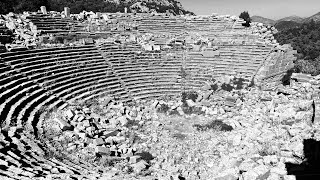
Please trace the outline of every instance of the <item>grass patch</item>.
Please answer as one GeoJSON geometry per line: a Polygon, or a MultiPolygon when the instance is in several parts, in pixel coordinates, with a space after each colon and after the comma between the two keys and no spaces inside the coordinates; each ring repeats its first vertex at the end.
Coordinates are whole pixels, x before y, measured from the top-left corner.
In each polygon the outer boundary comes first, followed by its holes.
{"type": "Polygon", "coordinates": [[[231,131],[233,130],[232,126],[226,124],[221,121],[217,120],[214,120],[207,124],[202,125],[200,124],[194,124],[193,127],[194,127],[199,131],[206,131],[212,129],[214,129],[220,131],[231,131]]]}

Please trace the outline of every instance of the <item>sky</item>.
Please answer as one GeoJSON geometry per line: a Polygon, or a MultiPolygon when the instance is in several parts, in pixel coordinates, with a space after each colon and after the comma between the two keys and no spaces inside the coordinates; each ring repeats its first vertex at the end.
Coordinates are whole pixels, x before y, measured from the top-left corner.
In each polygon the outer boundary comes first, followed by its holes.
{"type": "Polygon", "coordinates": [[[213,13],[217,13],[220,15],[226,15],[226,14],[239,16],[241,12],[245,11],[249,12],[250,16],[257,15],[276,20],[285,17],[295,15],[302,17],[308,17],[317,13],[320,12],[320,0],[177,0],[180,1],[185,9],[193,12],[199,15],[209,15],[213,13]]]}

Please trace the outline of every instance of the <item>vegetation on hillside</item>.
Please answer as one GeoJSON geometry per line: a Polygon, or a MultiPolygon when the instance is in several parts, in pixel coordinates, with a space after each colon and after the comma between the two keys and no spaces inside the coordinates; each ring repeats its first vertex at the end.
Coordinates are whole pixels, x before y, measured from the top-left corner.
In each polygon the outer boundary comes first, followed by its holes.
{"type": "Polygon", "coordinates": [[[320,23],[315,23],[313,20],[308,23],[304,23],[297,27],[283,30],[276,34],[275,33],[275,37],[280,44],[291,44],[294,49],[298,51],[298,59],[295,63],[295,71],[298,72],[308,73],[316,75],[320,74],[320,23]]]}
{"type": "Polygon", "coordinates": [[[275,28],[279,31],[282,31],[287,29],[296,28],[300,26],[301,24],[297,22],[293,21],[280,21],[274,24],[275,28]]]}
{"type": "MultiPolygon", "coordinates": [[[[83,11],[83,10],[87,11],[100,12],[124,12],[125,7],[127,7],[130,13],[130,7],[134,4],[138,2],[137,0],[125,0],[127,1],[121,0],[117,1],[109,0],[9,0],[11,1],[4,0],[0,0],[0,14],[6,14],[10,12],[19,13],[26,11],[38,11],[40,8],[40,6],[46,6],[48,11],[63,11],[63,7],[70,7],[72,13],[78,13],[83,11]]],[[[157,12],[162,13],[169,11],[176,14],[193,14],[192,12],[184,10],[179,2],[174,0],[168,0],[169,4],[162,3],[154,0],[155,1],[141,1],[141,6],[156,10],[157,12]]]]}

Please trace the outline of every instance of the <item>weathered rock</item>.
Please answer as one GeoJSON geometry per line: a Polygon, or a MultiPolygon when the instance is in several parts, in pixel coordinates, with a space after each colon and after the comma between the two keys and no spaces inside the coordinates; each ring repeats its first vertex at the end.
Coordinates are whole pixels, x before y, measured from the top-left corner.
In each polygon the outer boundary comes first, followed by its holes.
{"type": "Polygon", "coordinates": [[[277,165],[278,161],[278,159],[276,155],[267,155],[269,156],[264,156],[263,159],[264,164],[267,165],[277,165]]]}
{"type": "Polygon", "coordinates": [[[236,146],[240,145],[241,141],[241,137],[242,139],[241,134],[239,134],[237,135],[233,138],[233,145],[236,146]]]}
{"type": "Polygon", "coordinates": [[[297,156],[302,158],[303,156],[304,158],[304,147],[303,142],[297,141],[296,142],[292,142],[289,147],[290,147],[290,150],[297,156]]]}
{"type": "Polygon", "coordinates": [[[193,107],[196,106],[195,102],[192,100],[191,99],[187,99],[186,102],[189,107],[193,107]]]}
{"type": "Polygon", "coordinates": [[[110,149],[105,147],[100,146],[96,146],[95,151],[97,153],[101,155],[110,155],[111,153],[110,149]]]}
{"type": "Polygon", "coordinates": [[[256,180],[257,179],[259,175],[255,172],[252,170],[245,172],[242,174],[242,179],[245,180],[256,180]]]}
{"type": "Polygon", "coordinates": [[[179,106],[177,109],[177,110],[179,114],[179,115],[183,116],[184,114],[184,113],[183,109],[179,106]]]}
{"type": "Polygon", "coordinates": [[[86,114],[90,114],[91,112],[92,111],[88,108],[83,108],[83,112],[86,114]]]}
{"type": "Polygon", "coordinates": [[[99,146],[105,144],[105,141],[101,138],[96,138],[98,139],[94,139],[93,142],[94,145],[99,146]]]}
{"type": "Polygon", "coordinates": [[[72,110],[68,109],[65,113],[65,114],[68,119],[72,119],[75,114],[74,113],[72,110]]]}
{"type": "Polygon", "coordinates": [[[214,178],[214,180],[238,180],[238,177],[237,177],[232,174],[227,174],[229,175],[225,175],[220,177],[214,178]]]}
{"type": "Polygon", "coordinates": [[[127,118],[125,117],[127,116],[122,116],[118,118],[117,121],[120,122],[121,126],[125,126],[128,122],[127,118]]]}
{"type": "Polygon", "coordinates": [[[129,163],[132,164],[136,164],[140,159],[141,161],[141,156],[133,156],[129,158],[129,163]]]}
{"type": "Polygon", "coordinates": [[[311,110],[312,108],[313,101],[311,100],[301,100],[297,101],[297,107],[298,107],[300,111],[304,111],[311,110]]]}
{"type": "Polygon", "coordinates": [[[58,169],[56,168],[52,168],[51,171],[53,174],[57,174],[60,173],[58,169]]]}
{"type": "Polygon", "coordinates": [[[80,115],[78,119],[76,119],[80,122],[83,122],[81,121],[85,120],[85,116],[80,115]]]}
{"type": "Polygon", "coordinates": [[[292,175],[285,175],[284,177],[283,175],[283,180],[296,180],[296,176],[292,175]]]}
{"type": "Polygon", "coordinates": [[[260,165],[256,167],[253,169],[254,172],[258,174],[257,180],[258,179],[267,179],[269,177],[270,173],[270,171],[268,167],[264,165],[260,165]]]}
{"type": "Polygon", "coordinates": [[[239,170],[246,171],[252,170],[256,165],[257,167],[257,163],[255,162],[251,159],[248,159],[244,161],[240,164],[239,169],[239,170]]]}
{"type": "Polygon", "coordinates": [[[133,168],[134,172],[136,172],[138,175],[140,173],[147,168],[148,163],[146,161],[142,160],[137,163],[130,166],[133,168]]]}
{"type": "Polygon", "coordinates": [[[89,120],[84,120],[83,123],[83,125],[85,128],[90,127],[90,123],[89,120]]]}
{"type": "Polygon", "coordinates": [[[53,120],[58,123],[59,123],[60,129],[64,131],[67,130],[72,130],[72,126],[67,122],[64,120],[58,118],[54,118],[53,120]]]}

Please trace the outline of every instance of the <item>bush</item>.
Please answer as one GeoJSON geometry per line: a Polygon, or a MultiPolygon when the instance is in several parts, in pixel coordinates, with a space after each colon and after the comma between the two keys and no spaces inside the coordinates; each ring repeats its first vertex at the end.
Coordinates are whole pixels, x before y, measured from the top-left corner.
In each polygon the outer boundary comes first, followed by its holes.
{"type": "Polygon", "coordinates": [[[306,60],[300,59],[295,62],[295,64],[294,71],[298,73],[304,73],[313,75],[317,75],[320,74],[320,57],[313,61],[311,60],[306,60]]]}

